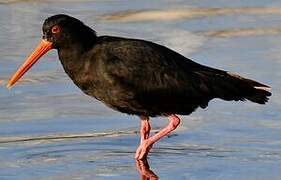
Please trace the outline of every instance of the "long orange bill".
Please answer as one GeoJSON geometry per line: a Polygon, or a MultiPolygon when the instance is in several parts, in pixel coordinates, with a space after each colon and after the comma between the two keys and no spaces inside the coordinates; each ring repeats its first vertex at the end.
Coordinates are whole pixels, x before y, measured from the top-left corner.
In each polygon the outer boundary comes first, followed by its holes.
{"type": "Polygon", "coordinates": [[[21,66],[11,78],[8,82],[7,86],[5,87],[10,88],[26,73],[24,72],[27,72],[37,61],[41,57],[47,52],[51,49],[52,49],[52,43],[46,40],[42,39],[38,46],[37,47],[32,53],[21,66]]]}

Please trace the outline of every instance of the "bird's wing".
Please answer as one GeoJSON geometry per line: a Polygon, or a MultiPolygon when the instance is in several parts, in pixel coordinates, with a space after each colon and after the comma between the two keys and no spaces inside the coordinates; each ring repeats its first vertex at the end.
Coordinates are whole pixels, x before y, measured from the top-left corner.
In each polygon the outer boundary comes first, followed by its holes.
{"type": "Polygon", "coordinates": [[[207,87],[204,83],[204,79],[201,79],[194,71],[202,65],[200,65],[167,48],[147,41],[129,41],[123,42],[122,46],[118,46],[112,49],[112,56],[106,61],[106,71],[115,83],[134,92],[137,99],[144,104],[154,105],[159,104],[167,107],[167,109],[172,109],[172,106],[192,106],[191,109],[194,109],[199,106],[205,107],[210,98],[209,96],[207,87]],[[171,103],[166,105],[162,103],[171,103]]]}
{"type": "Polygon", "coordinates": [[[111,46],[111,58],[108,58],[106,64],[106,71],[111,80],[121,89],[125,89],[133,94],[136,101],[144,106],[151,107],[155,107],[155,112],[158,111],[170,112],[180,114],[188,114],[195,110],[199,106],[203,108],[207,106],[209,101],[214,98],[220,98],[228,101],[233,100],[237,101],[246,99],[263,105],[271,94],[268,90],[269,87],[256,81],[250,80],[229,72],[201,65],[165,47],[150,42],[139,40],[129,40],[127,41],[122,41],[122,44],[114,43],[116,47],[111,46]]]}

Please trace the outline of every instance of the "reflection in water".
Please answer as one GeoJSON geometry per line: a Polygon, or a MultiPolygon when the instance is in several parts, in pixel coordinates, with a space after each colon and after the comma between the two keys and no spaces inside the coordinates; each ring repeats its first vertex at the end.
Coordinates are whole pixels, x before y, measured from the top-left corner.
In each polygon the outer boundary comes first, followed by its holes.
{"type": "Polygon", "coordinates": [[[116,137],[124,135],[136,134],[137,132],[133,130],[122,130],[124,131],[120,131],[102,132],[85,133],[75,134],[59,134],[40,136],[35,136],[37,137],[31,136],[16,136],[4,137],[0,137],[0,144],[9,143],[23,142],[40,141],[42,144],[43,142],[48,143],[51,141],[49,140],[58,140],[63,141],[61,140],[76,139],[92,138],[109,137],[116,137]]]}
{"type": "Polygon", "coordinates": [[[141,180],[157,180],[158,178],[156,174],[151,170],[150,169],[149,163],[148,163],[147,159],[143,159],[145,160],[136,160],[136,167],[139,173],[140,177],[141,180]]]}
{"type": "MultiPolygon", "coordinates": [[[[30,0],[0,0],[1,23],[0,42],[0,121],[0,179],[43,179],[47,180],[82,179],[139,179],[158,179],[195,179],[280,179],[281,152],[280,95],[278,89],[280,85],[280,41],[281,29],[280,18],[281,10],[280,3],[274,0],[238,1],[163,1],[157,0],[150,4],[139,1],[118,1],[62,0],[66,2],[51,0],[38,1],[30,0]],[[22,85],[8,92],[4,86],[9,76],[22,61],[41,35],[41,24],[46,17],[56,13],[67,13],[79,18],[102,34],[112,34],[147,39],[169,47],[187,56],[211,65],[217,65],[243,73],[270,83],[275,89],[275,94],[268,106],[253,106],[249,104],[230,105],[216,101],[206,112],[199,111],[186,119],[177,136],[161,141],[154,150],[150,160],[151,169],[147,161],[133,161],[133,156],[138,138],[137,123],[126,117],[110,111],[86,96],[79,96],[80,92],[71,86],[68,78],[64,73],[60,64],[52,63],[58,60],[56,52],[49,56],[21,81],[22,85]]],[[[161,126],[160,121],[154,120],[155,126],[161,126]]]]}
{"type": "MultiPolygon", "coordinates": [[[[45,72],[43,71],[37,74],[29,74],[21,79],[20,84],[26,85],[27,84],[34,83],[38,83],[43,82],[48,83],[54,81],[66,81],[68,79],[66,75],[64,73],[56,71],[51,71],[45,72]]],[[[0,85],[6,85],[7,82],[9,78],[9,76],[0,76],[0,85]]]]}
{"type": "Polygon", "coordinates": [[[248,37],[250,36],[267,35],[280,35],[281,33],[281,28],[279,27],[272,27],[270,28],[255,28],[237,29],[227,29],[223,30],[211,31],[202,32],[201,34],[206,36],[215,37],[227,38],[244,36],[248,37]]]}
{"type": "Polygon", "coordinates": [[[134,151],[136,143],[134,143],[137,138],[136,132],[132,130],[128,130],[124,129],[123,131],[114,131],[110,132],[55,134],[51,136],[37,136],[21,137],[17,136],[5,137],[0,137],[0,150],[4,156],[0,156],[0,180],[1,178],[1,168],[9,167],[15,169],[38,169],[38,167],[44,167],[41,173],[48,171],[46,175],[48,180],[59,179],[88,179],[99,179],[102,177],[127,177],[127,179],[135,179],[136,174],[142,179],[147,180],[165,176],[165,179],[174,179],[175,172],[184,172],[182,174],[176,174],[177,179],[185,179],[189,177],[184,173],[187,172],[200,171],[203,175],[217,168],[220,173],[220,162],[230,162],[234,164],[230,168],[237,164],[237,168],[241,168],[241,164],[243,165],[268,164],[277,162],[281,160],[281,153],[279,149],[270,149],[274,146],[281,144],[280,141],[270,142],[259,141],[255,142],[249,137],[244,137],[235,141],[232,139],[231,145],[215,145],[186,143],[185,139],[181,145],[179,139],[187,137],[182,134],[179,136],[173,136],[173,141],[168,140],[154,149],[153,158],[153,169],[150,168],[149,163],[146,159],[141,161],[132,161],[134,151]],[[249,147],[249,144],[268,144],[271,148],[267,148],[249,147]],[[59,169],[63,172],[70,172],[71,174],[57,173],[57,168],[62,164],[70,164],[64,169],[59,169]],[[233,143],[237,145],[237,147],[233,147],[233,143]],[[217,167],[213,169],[213,165],[217,167]],[[155,173],[156,169],[157,175],[155,173]]]}
{"type": "Polygon", "coordinates": [[[101,20],[110,21],[126,22],[147,21],[169,21],[185,19],[191,19],[195,18],[215,16],[235,14],[252,14],[256,15],[267,14],[281,14],[281,7],[250,7],[228,8],[193,8],[187,7],[185,8],[181,8],[154,10],[149,10],[121,11],[106,15],[100,17],[101,20]]]}

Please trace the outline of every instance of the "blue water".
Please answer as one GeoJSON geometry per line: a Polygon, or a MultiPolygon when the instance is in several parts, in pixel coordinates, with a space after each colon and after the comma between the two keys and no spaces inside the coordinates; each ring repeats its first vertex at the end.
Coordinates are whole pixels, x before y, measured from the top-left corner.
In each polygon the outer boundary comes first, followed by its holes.
{"type": "MultiPolygon", "coordinates": [[[[111,110],[92,98],[83,94],[64,73],[55,51],[48,52],[10,91],[5,88],[6,81],[13,73],[37,44],[41,37],[41,25],[46,17],[59,13],[65,13],[77,17],[96,30],[100,35],[105,34],[142,38],[163,44],[203,64],[235,72],[249,78],[258,80],[271,86],[273,94],[268,104],[263,106],[247,102],[226,102],[219,100],[212,101],[207,109],[199,109],[190,116],[182,116],[182,123],[174,133],[155,144],[148,160],[151,170],[161,179],[208,179],[212,180],[239,179],[267,179],[276,180],[280,179],[281,155],[281,95],[280,91],[281,83],[281,20],[281,5],[280,1],[266,0],[228,1],[220,0],[216,1],[206,0],[201,1],[165,0],[146,1],[126,0],[88,1],[65,0],[58,2],[50,0],[42,1],[8,1],[0,1],[0,103],[0,179],[138,179],[140,176],[134,161],[134,152],[139,142],[139,117],[125,115],[111,110]]],[[[154,132],[166,124],[166,118],[153,118],[151,121],[154,132]]]]}

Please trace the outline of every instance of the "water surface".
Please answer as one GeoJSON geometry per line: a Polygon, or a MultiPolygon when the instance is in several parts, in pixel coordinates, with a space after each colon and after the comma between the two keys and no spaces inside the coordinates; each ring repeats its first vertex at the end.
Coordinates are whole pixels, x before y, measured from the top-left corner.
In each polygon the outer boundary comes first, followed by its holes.
{"type": "MultiPolygon", "coordinates": [[[[206,110],[199,109],[190,116],[182,116],[182,123],[176,131],[155,145],[148,159],[150,170],[161,179],[272,179],[280,179],[281,153],[281,112],[280,104],[281,52],[281,5],[280,1],[266,0],[227,1],[163,0],[147,1],[125,0],[90,1],[65,0],[57,2],[52,0],[37,1],[8,0],[0,2],[0,56],[0,179],[138,179],[139,175],[133,156],[139,141],[138,129],[139,121],[137,117],[124,115],[109,109],[99,102],[83,94],[64,73],[55,51],[50,52],[35,65],[12,90],[6,90],[5,85],[7,80],[41,39],[41,25],[45,18],[57,13],[65,13],[77,17],[97,31],[101,35],[106,34],[147,39],[167,46],[200,63],[238,73],[242,75],[271,85],[273,94],[268,104],[264,106],[251,103],[212,101],[206,110]]],[[[166,124],[165,118],[155,118],[151,120],[154,132],[166,124]]]]}

